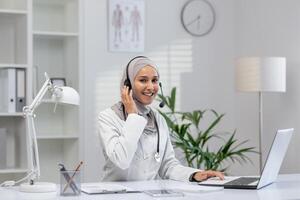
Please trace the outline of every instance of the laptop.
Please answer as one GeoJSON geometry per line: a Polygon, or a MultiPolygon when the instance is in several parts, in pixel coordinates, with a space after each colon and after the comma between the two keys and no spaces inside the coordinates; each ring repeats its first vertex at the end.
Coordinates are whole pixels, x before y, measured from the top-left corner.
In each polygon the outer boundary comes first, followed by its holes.
{"type": "Polygon", "coordinates": [[[269,151],[268,156],[263,169],[260,177],[230,177],[232,176],[225,177],[225,180],[220,180],[215,177],[198,183],[199,185],[214,186],[222,186],[226,189],[259,189],[268,185],[272,184],[276,180],[283,160],[289,144],[291,138],[294,130],[293,128],[290,129],[278,130],[274,138],[273,142],[269,151]]]}

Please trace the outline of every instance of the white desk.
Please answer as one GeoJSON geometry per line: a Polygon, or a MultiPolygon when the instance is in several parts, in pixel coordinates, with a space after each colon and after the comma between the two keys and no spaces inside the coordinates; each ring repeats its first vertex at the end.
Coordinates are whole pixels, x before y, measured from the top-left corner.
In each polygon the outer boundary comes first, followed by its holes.
{"type": "MultiPolygon", "coordinates": [[[[110,200],[140,200],[155,199],[159,200],[164,199],[168,200],[173,199],[204,200],[208,199],[237,200],[257,200],[255,199],[264,200],[280,200],[284,199],[289,200],[293,200],[300,199],[300,174],[291,174],[289,175],[280,175],[275,183],[259,190],[239,190],[225,189],[220,191],[205,193],[185,193],[185,197],[170,198],[172,197],[160,198],[153,198],[147,195],[142,193],[120,194],[113,194],[91,195],[82,194],[78,196],[65,197],[59,196],[58,192],[50,194],[39,194],[25,193],[19,192],[17,187],[12,188],[8,189],[4,188],[0,188],[0,199],[7,200],[33,200],[37,199],[41,200],[45,199],[49,200],[56,199],[95,200],[103,200],[101,199],[110,200]]],[[[149,189],[160,189],[163,187],[185,184],[185,183],[168,180],[164,180],[162,181],[124,182],[122,184],[134,189],[138,190],[149,189]]]]}

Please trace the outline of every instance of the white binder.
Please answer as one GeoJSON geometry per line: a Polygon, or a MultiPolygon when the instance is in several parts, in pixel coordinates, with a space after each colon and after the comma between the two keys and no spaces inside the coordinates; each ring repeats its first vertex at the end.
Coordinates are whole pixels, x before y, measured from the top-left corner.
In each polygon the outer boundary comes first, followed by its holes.
{"type": "Polygon", "coordinates": [[[1,79],[0,90],[1,90],[0,95],[1,100],[0,105],[0,111],[3,112],[13,113],[16,112],[16,69],[14,68],[2,68],[4,69],[0,69],[0,81],[1,79]]]}
{"type": "Polygon", "coordinates": [[[25,106],[26,102],[26,97],[25,99],[26,93],[26,82],[25,69],[18,68],[20,69],[16,69],[16,112],[23,112],[23,107],[25,106]]]}

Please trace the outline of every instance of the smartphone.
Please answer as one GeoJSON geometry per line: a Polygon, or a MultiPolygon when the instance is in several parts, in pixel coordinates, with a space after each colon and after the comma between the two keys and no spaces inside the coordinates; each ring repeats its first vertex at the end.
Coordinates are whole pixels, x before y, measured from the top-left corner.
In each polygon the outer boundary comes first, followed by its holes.
{"type": "Polygon", "coordinates": [[[169,189],[163,189],[161,190],[147,190],[143,191],[144,193],[149,195],[153,197],[180,197],[184,196],[184,193],[176,191],[169,189]]]}

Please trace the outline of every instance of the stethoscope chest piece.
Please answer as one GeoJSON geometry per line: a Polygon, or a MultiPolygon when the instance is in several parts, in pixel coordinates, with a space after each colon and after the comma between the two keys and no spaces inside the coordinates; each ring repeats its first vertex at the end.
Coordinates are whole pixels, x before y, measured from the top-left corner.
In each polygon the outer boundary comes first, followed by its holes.
{"type": "Polygon", "coordinates": [[[156,161],[156,162],[160,162],[161,160],[160,156],[158,152],[156,152],[154,156],[154,157],[156,161]]]}

